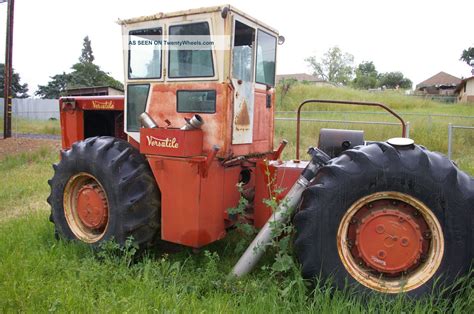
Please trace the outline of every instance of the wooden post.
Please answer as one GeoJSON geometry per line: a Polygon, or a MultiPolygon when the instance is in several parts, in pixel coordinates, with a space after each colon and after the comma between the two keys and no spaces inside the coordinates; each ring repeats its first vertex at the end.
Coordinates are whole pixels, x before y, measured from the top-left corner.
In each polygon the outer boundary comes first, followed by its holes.
{"type": "Polygon", "coordinates": [[[7,24],[6,37],[6,45],[4,77],[4,139],[11,137],[11,132],[12,124],[11,126],[12,110],[12,77],[13,73],[12,66],[12,58],[13,36],[14,7],[14,0],[8,0],[7,24]]]}

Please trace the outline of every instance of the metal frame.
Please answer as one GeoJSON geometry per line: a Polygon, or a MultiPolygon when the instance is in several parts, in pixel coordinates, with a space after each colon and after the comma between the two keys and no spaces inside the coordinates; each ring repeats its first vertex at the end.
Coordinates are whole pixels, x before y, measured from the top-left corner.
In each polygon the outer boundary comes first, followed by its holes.
{"type": "Polygon", "coordinates": [[[387,106],[381,103],[367,102],[347,101],[331,100],[313,99],[309,99],[302,102],[299,106],[297,110],[297,128],[296,133],[297,131],[296,138],[296,160],[299,160],[300,140],[300,130],[301,114],[301,110],[303,106],[309,103],[316,104],[326,103],[331,104],[345,105],[368,106],[373,106],[382,108],[391,114],[399,120],[401,124],[402,128],[402,137],[407,137],[406,124],[402,117],[395,112],[387,106]]]}

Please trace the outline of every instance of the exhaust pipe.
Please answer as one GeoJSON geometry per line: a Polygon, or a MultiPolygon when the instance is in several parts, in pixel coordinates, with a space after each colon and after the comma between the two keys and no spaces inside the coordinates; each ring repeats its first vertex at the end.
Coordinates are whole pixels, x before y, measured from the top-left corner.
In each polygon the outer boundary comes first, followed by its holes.
{"type": "Polygon", "coordinates": [[[312,157],[312,158],[284,199],[280,203],[276,210],[269,219],[233,268],[230,276],[237,277],[241,277],[252,271],[262,256],[265,250],[265,247],[272,241],[271,232],[271,225],[275,223],[286,223],[290,213],[298,204],[300,202],[302,193],[310,184],[315,177],[320,167],[324,166],[330,159],[330,157],[322,151],[317,148],[310,148],[308,152],[312,157]]]}
{"type": "Polygon", "coordinates": [[[204,122],[201,116],[197,114],[190,119],[186,118],[185,117],[186,122],[184,126],[179,129],[183,130],[189,130],[200,129],[204,122]]]}
{"type": "Polygon", "coordinates": [[[138,119],[142,127],[149,128],[158,128],[158,125],[148,113],[144,112],[139,115],[138,119]]]}

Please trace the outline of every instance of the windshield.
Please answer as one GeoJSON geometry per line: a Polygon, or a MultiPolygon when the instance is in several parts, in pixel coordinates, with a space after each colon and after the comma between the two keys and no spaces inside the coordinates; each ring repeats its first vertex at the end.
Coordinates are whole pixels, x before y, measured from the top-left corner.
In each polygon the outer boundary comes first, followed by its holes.
{"type": "Polygon", "coordinates": [[[209,25],[207,22],[200,22],[181,25],[169,26],[169,39],[168,43],[169,55],[169,78],[200,77],[214,77],[212,53],[212,46],[205,43],[211,43],[209,25]]]}
{"type": "Polygon", "coordinates": [[[129,65],[128,78],[134,79],[161,78],[162,40],[162,29],[160,26],[159,28],[147,29],[130,31],[129,36],[129,65]]]}

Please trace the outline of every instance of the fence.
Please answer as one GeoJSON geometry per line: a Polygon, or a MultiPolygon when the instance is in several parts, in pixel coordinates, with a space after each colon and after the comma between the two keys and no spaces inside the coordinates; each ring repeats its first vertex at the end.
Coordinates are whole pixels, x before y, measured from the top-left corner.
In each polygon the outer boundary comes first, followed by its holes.
{"type": "Polygon", "coordinates": [[[464,126],[454,125],[451,123],[449,123],[448,126],[448,158],[451,159],[452,153],[453,134],[455,129],[459,129],[474,130],[474,126],[464,126]]]}
{"type": "MultiPolygon", "coordinates": [[[[311,113],[318,114],[343,114],[358,115],[356,114],[363,115],[383,115],[387,116],[387,112],[364,111],[325,111],[319,110],[321,111],[302,111],[302,114],[307,114],[311,113]]],[[[409,113],[397,112],[400,116],[404,117],[415,116],[429,118],[455,118],[474,119],[474,116],[458,115],[439,114],[423,113],[409,113]]],[[[276,111],[275,114],[296,114],[296,111],[276,111]]]]}
{"type": "MultiPolygon", "coordinates": [[[[302,114],[333,114],[342,115],[343,119],[341,120],[323,119],[305,118],[301,118],[301,121],[316,122],[322,122],[342,124],[353,124],[376,125],[399,126],[401,125],[399,123],[378,121],[352,121],[347,119],[347,115],[387,115],[383,112],[359,111],[302,111],[302,114]]],[[[437,114],[415,113],[399,113],[403,118],[412,117],[418,117],[428,119],[428,123],[431,124],[433,119],[437,118],[442,119],[460,119],[474,122],[474,116],[462,115],[437,114]]],[[[448,158],[452,159],[453,147],[453,138],[455,129],[474,130],[474,126],[460,125],[456,125],[452,123],[448,123],[448,158]]],[[[286,121],[296,121],[296,118],[276,117],[275,120],[286,121]]],[[[287,114],[297,114],[293,111],[277,111],[276,114],[284,115],[287,114]]],[[[410,137],[410,122],[406,122],[407,137],[410,137]]]]}
{"type": "MultiPolygon", "coordinates": [[[[40,120],[59,119],[59,101],[55,99],[33,99],[27,98],[25,99],[13,99],[12,110],[12,117],[17,118],[31,120],[40,120]]],[[[4,100],[0,98],[0,116],[3,117],[4,109],[4,100]]]]}
{"type": "MultiPolygon", "coordinates": [[[[329,123],[346,124],[354,124],[375,125],[389,125],[398,126],[402,125],[400,123],[386,122],[361,121],[339,120],[330,120],[318,119],[304,118],[300,118],[300,121],[315,122],[325,122],[329,123]]],[[[410,135],[410,122],[406,122],[405,124],[406,130],[406,136],[409,137],[410,135]]],[[[295,121],[298,119],[294,118],[278,118],[278,117],[274,119],[276,120],[285,121],[295,121]]]]}

